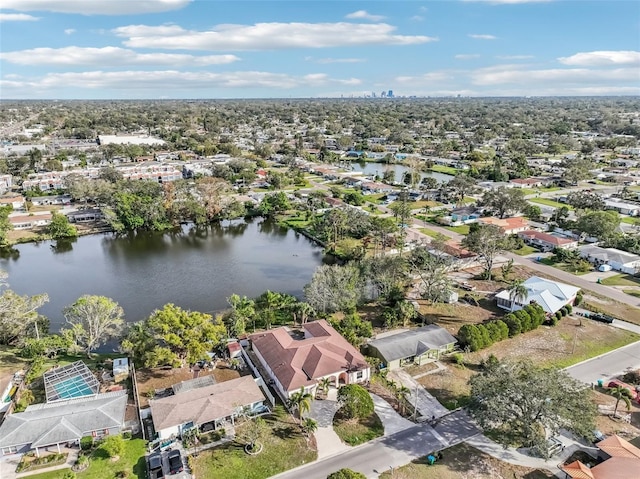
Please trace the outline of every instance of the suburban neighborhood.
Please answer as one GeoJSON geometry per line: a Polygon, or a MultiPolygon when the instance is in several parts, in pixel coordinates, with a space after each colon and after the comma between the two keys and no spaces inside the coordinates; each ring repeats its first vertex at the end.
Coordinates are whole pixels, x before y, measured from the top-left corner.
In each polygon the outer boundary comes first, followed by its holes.
{"type": "MultiPolygon", "coordinates": [[[[561,105],[573,114],[560,125],[553,122],[557,104],[527,100],[549,127],[539,131],[523,113],[508,130],[466,121],[479,105],[496,109],[497,116],[521,105],[468,100],[445,126],[419,118],[431,108],[446,114],[447,102],[388,99],[352,104],[380,122],[361,124],[344,102],[326,100],[285,106],[278,101],[237,101],[215,105],[235,113],[223,118],[208,102],[145,104],[60,103],[54,110],[69,126],[55,124],[49,102],[3,102],[0,121],[0,229],[7,280],[0,299],[5,308],[0,325],[0,477],[56,479],[107,477],[169,478],[268,477],[459,478],[454,467],[465,468],[476,477],[636,478],[640,459],[640,174],[639,104],[631,98],[614,106],[595,100],[589,117],[568,98],[561,105]],[[242,288],[223,295],[222,305],[199,308],[164,294],[180,282],[199,292],[168,254],[181,241],[201,259],[233,255],[229,245],[250,234],[245,228],[253,224],[270,239],[288,234],[317,248],[313,270],[300,272],[298,289],[247,294],[242,288]],[[101,290],[70,288],[78,299],[47,318],[39,311],[60,292],[52,286],[48,296],[21,287],[21,267],[35,248],[57,261],[101,268],[99,258],[82,250],[83,240],[98,237],[116,265],[131,264],[150,276],[139,284],[120,274],[110,298],[101,290]],[[118,295],[131,289],[154,301],[153,312],[132,315],[118,295]],[[152,256],[179,279],[150,289],[157,281],[144,257],[152,256]],[[161,125],[147,126],[146,111],[153,111],[161,125]],[[382,121],[390,105],[398,109],[386,127],[382,121]],[[110,124],[125,111],[130,117],[124,126],[110,124]],[[327,116],[324,108],[343,118],[338,124],[327,116]]],[[[264,269],[277,278],[281,264],[301,262],[299,250],[281,252],[272,244],[234,259],[233,268],[243,272],[243,258],[250,262],[242,284],[255,282],[264,269]],[[279,262],[260,267],[254,254],[279,262]]]]}

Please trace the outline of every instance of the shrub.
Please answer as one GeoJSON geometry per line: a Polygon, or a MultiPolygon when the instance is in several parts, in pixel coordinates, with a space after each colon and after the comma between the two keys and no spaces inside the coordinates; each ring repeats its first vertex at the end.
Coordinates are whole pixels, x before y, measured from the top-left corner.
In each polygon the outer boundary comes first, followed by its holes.
{"type": "Polygon", "coordinates": [[[558,310],[555,314],[556,319],[559,321],[562,317],[562,313],[559,311],[558,310]]]}
{"type": "Polygon", "coordinates": [[[622,378],[623,381],[627,383],[633,384],[635,385],[640,384],[640,370],[635,370],[637,371],[630,371],[626,373],[625,374],[622,378]]]}
{"type": "Polygon", "coordinates": [[[77,478],[76,473],[70,470],[68,470],[63,474],[62,479],[75,479],[77,478]]]}
{"type": "Polygon", "coordinates": [[[574,301],[574,306],[577,306],[581,304],[583,300],[583,295],[582,291],[578,291],[578,292],[574,301]]]}
{"type": "Polygon", "coordinates": [[[109,436],[101,443],[100,447],[108,456],[112,458],[120,456],[124,453],[125,447],[124,441],[121,435],[115,435],[113,436],[109,436]]]}
{"type": "Polygon", "coordinates": [[[464,366],[464,355],[461,353],[455,353],[451,355],[451,357],[456,364],[460,366],[464,366]]]}
{"type": "Polygon", "coordinates": [[[552,327],[553,326],[557,325],[558,321],[558,319],[555,315],[551,315],[549,319],[549,323],[552,327]]]}
{"type": "Polygon", "coordinates": [[[491,370],[495,368],[499,365],[499,361],[497,357],[493,354],[490,354],[488,358],[482,360],[480,364],[483,369],[487,370],[491,370]]]}
{"type": "Polygon", "coordinates": [[[573,310],[572,306],[571,304],[567,304],[565,307],[566,311],[567,309],[568,314],[571,314],[573,310]]]}
{"type": "Polygon", "coordinates": [[[340,388],[338,392],[338,402],[341,403],[341,412],[348,418],[368,418],[374,411],[374,403],[368,391],[358,384],[349,384],[340,388]]]}
{"type": "Polygon", "coordinates": [[[125,479],[129,477],[129,472],[126,470],[121,470],[117,472],[116,471],[115,477],[119,479],[125,479]]]}
{"type": "Polygon", "coordinates": [[[511,314],[510,314],[505,317],[504,321],[508,327],[509,333],[509,337],[513,337],[519,334],[523,331],[522,329],[522,325],[519,318],[511,314]]]}
{"type": "Polygon", "coordinates": [[[327,479],[366,479],[365,475],[347,468],[343,468],[327,476],[327,479]]]}
{"type": "Polygon", "coordinates": [[[480,337],[480,341],[478,349],[483,349],[492,345],[493,343],[488,330],[484,324],[478,324],[477,328],[480,337]]]}
{"type": "Polygon", "coordinates": [[[89,450],[93,447],[94,441],[93,437],[89,436],[86,436],[81,438],[80,443],[81,450],[85,450],[85,451],[89,450]]]}
{"type": "Polygon", "coordinates": [[[515,312],[514,315],[520,320],[521,328],[521,332],[527,332],[533,329],[533,325],[531,317],[524,309],[515,312]]]}
{"type": "Polygon", "coordinates": [[[463,347],[469,347],[471,351],[476,351],[483,348],[483,340],[478,326],[471,324],[464,324],[460,329],[458,333],[458,339],[460,343],[463,347]]]}
{"type": "Polygon", "coordinates": [[[122,435],[123,439],[128,440],[132,438],[132,433],[130,431],[126,431],[122,433],[122,435]]]}
{"type": "Polygon", "coordinates": [[[564,307],[560,309],[560,312],[563,317],[567,315],[568,313],[568,309],[567,311],[566,307],[564,307]]]}

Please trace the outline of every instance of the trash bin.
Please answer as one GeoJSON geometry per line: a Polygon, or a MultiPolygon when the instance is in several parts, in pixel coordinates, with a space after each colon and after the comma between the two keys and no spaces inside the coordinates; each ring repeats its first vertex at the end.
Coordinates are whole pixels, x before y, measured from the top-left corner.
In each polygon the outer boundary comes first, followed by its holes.
{"type": "Polygon", "coordinates": [[[602,379],[598,379],[597,382],[598,387],[603,387],[603,381],[602,379]]]}

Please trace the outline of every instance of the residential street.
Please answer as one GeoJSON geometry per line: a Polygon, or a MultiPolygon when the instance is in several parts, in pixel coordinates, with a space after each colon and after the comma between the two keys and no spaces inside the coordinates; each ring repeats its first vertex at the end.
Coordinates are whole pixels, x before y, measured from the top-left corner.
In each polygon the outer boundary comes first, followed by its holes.
{"type": "Polygon", "coordinates": [[[471,426],[459,429],[459,421],[450,420],[438,426],[439,430],[438,436],[452,438],[449,443],[444,443],[436,437],[431,426],[427,424],[419,425],[402,431],[396,434],[378,439],[345,452],[281,474],[273,477],[280,479],[317,478],[324,478],[331,473],[343,468],[349,468],[363,473],[369,478],[376,478],[383,472],[407,464],[413,460],[462,441],[478,433],[478,430],[471,426]]]}
{"type": "Polygon", "coordinates": [[[596,383],[598,379],[608,379],[621,373],[630,368],[640,368],[640,342],[636,342],[595,358],[577,364],[566,369],[567,372],[573,377],[588,384],[596,383]]]}

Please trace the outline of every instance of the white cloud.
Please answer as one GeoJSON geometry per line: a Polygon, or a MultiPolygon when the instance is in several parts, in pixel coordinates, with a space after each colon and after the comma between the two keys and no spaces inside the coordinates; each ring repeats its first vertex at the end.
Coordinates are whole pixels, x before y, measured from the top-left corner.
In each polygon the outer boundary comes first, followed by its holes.
{"type": "Polygon", "coordinates": [[[559,62],[566,65],[577,66],[609,66],[631,64],[640,64],[640,51],[594,51],[590,52],[580,52],[568,57],[557,58],[559,62]]]}
{"type": "Polygon", "coordinates": [[[193,0],[3,0],[2,4],[2,8],[20,11],[44,11],[88,15],[119,15],[138,14],[170,11],[182,8],[193,0]]]}
{"type": "Polygon", "coordinates": [[[16,64],[29,65],[86,66],[100,66],[109,67],[130,65],[137,66],[147,66],[151,65],[168,66],[190,65],[199,66],[226,64],[240,60],[236,55],[220,55],[198,56],[183,54],[161,53],[140,53],[130,50],[116,47],[89,48],[72,46],[57,49],[51,48],[39,48],[27,50],[8,52],[0,52],[0,59],[16,64]]]}
{"type": "Polygon", "coordinates": [[[36,21],[40,19],[39,17],[35,17],[31,15],[26,14],[10,13],[0,13],[0,22],[17,21],[36,21]]]}
{"type": "Polygon", "coordinates": [[[381,15],[377,15],[371,14],[364,10],[359,10],[354,12],[353,12],[346,15],[345,18],[350,19],[358,19],[369,20],[374,22],[378,22],[384,19],[385,17],[381,15]]]}
{"type": "Polygon", "coordinates": [[[454,56],[455,59],[462,60],[468,60],[478,58],[482,55],[476,54],[458,54],[454,56]]]}
{"type": "Polygon", "coordinates": [[[473,39],[486,40],[493,40],[497,39],[497,37],[493,35],[487,34],[468,34],[469,37],[473,39]]]}
{"type": "Polygon", "coordinates": [[[70,29],[65,29],[64,32],[66,35],[70,35],[76,32],[76,30],[72,28],[68,28],[70,29]]]}
{"type": "Polygon", "coordinates": [[[426,83],[432,83],[445,82],[451,80],[453,77],[452,73],[447,71],[436,71],[414,76],[399,76],[394,79],[395,82],[405,85],[413,84],[418,85],[422,85],[426,83]]]}
{"type": "Polygon", "coordinates": [[[386,24],[357,24],[345,22],[337,23],[260,23],[252,25],[219,25],[208,31],[200,31],[186,30],[177,25],[148,26],[144,25],[132,25],[120,27],[113,30],[116,35],[125,38],[124,45],[133,48],[155,48],[201,50],[269,50],[292,48],[314,48],[371,45],[411,45],[437,41],[437,38],[419,35],[394,35],[396,27],[386,24]]]}
{"type": "Polygon", "coordinates": [[[311,74],[300,77],[278,73],[254,71],[244,71],[219,73],[209,72],[184,72],[173,70],[165,71],[129,71],[113,72],[99,71],[51,73],[41,78],[25,81],[1,81],[0,86],[12,89],[12,97],[28,97],[31,90],[37,93],[57,92],[68,87],[77,91],[88,90],[120,90],[140,96],[148,96],[174,90],[209,90],[219,88],[270,88],[280,90],[311,86],[318,87],[328,85],[356,85],[362,82],[357,78],[342,79],[334,79],[323,73],[311,74]]]}
{"type": "Polygon", "coordinates": [[[321,58],[314,61],[317,63],[322,64],[345,63],[362,63],[366,62],[366,59],[360,58],[321,58]]]}
{"type": "Polygon", "coordinates": [[[476,70],[471,74],[472,82],[477,85],[498,85],[516,83],[533,85],[538,82],[550,82],[572,84],[599,83],[617,81],[623,82],[628,81],[636,81],[640,75],[640,69],[634,68],[604,69],[571,68],[541,69],[527,69],[520,65],[498,65],[476,70]]]}
{"type": "Polygon", "coordinates": [[[496,58],[503,60],[520,60],[531,59],[535,57],[532,55],[502,55],[500,56],[496,56],[496,58]]]}
{"type": "Polygon", "coordinates": [[[411,21],[419,22],[424,21],[425,17],[420,15],[415,15],[411,17],[410,18],[411,21]]]}

